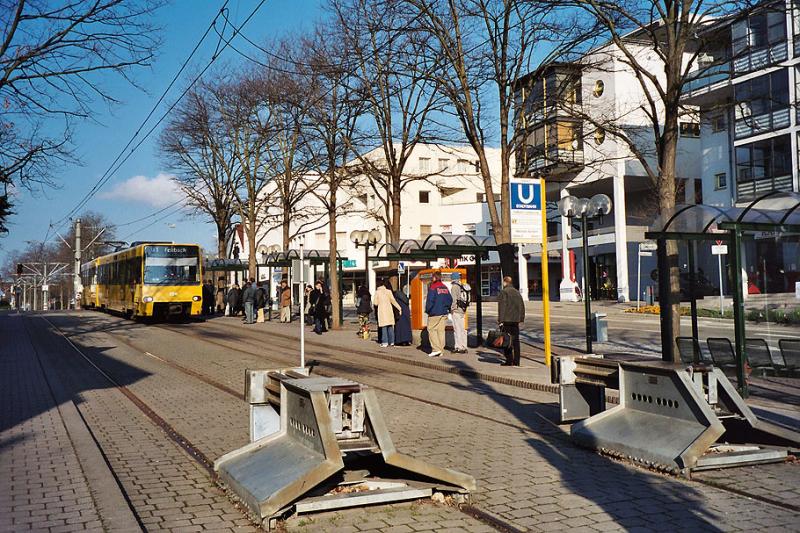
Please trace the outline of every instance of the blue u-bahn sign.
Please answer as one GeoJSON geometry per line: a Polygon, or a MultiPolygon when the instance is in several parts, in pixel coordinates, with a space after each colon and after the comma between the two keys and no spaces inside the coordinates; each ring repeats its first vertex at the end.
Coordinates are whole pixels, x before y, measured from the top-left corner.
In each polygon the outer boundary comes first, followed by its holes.
{"type": "Polygon", "coordinates": [[[542,197],[541,182],[537,180],[510,179],[511,238],[513,243],[525,244],[530,243],[542,244],[542,197]]]}

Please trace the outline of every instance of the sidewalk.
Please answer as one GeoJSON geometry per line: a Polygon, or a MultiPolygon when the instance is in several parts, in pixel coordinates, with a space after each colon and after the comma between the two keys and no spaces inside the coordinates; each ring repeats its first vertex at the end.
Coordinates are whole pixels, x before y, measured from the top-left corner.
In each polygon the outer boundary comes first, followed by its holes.
{"type": "Polygon", "coordinates": [[[34,344],[24,322],[27,317],[8,314],[0,322],[0,338],[5,339],[0,357],[0,435],[0,531],[104,531],[113,530],[140,531],[139,525],[127,505],[93,438],[75,405],[73,397],[67,393],[48,359],[51,355],[34,344]]]}

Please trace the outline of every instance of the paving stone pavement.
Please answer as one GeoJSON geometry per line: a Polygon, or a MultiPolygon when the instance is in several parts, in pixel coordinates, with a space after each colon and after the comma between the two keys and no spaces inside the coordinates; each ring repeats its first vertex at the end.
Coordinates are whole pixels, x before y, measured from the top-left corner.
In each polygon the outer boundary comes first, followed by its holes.
{"type": "Polygon", "coordinates": [[[102,524],[80,464],[38,361],[33,352],[27,335],[21,330],[23,317],[8,317],[0,320],[0,338],[4,339],[0,356],[0,461],[0,531],[103,531],[102,524]]]}
{"type": "MultiPolygon", "coordinates": [[[[475,505],[522,530],[543,531],[562,529],[592,530],[797,530],[799,514],[716,489],[645,471],[574,447],[565,437],[563,429],[550,424],[555,409],[552,395],[373,359],[361,360],[333,348],[327,357],[319,347],[309,351],[322,361],[321,368],[377,387],[381,405],[398,448],[431,462],[469,472],[480,480],[475,505]],[[424,381],[425,376],[442,383],[424,381]]],[[[49,316],[58,326],[75,333],[72,338],[101,368],[122,379],[129,388],[212,459],[247,441],[247,411],[244,402],[143,354],[145,350],[219,381],[236,390],[242,390],[244,368],[283,366],[296,354],[296,344],[254,329],[243,330],[230,321],[187,325],[187,332],[240,348],[248,353],[194,340],[160,327],[148,327],[94,313],[49,316]],[[123,339],[133,345],[115,347],[123,339]]],[[[236,527],[235,513],[243,517],[209,481],[207,475],[120,394],[100,382],[88,388],[85,381],[91,370],[77,366],[71,375],[80,391],[81,409],[114,467],[129,494],[144,495],[131,502],[148,520],[147,528],[185,527],[168,521],[170,517],[222,509],[230,512],[190,518],[188,524],[201,527],[201,519],[229,515],[225,527],[236,527]],[[184,485],[201,491],[187,495],[207,498],[209,508],[197,509],[185,502],[184,485]]],[[[426,530],[485,531],[489,527],[449,507],[419,504],[370,508],[291,519],[286,525],[290,531],[409,531],[426,530]]],[[[793,465],[775,465],[775,478],[797,470],[793,465]]],[[[786,475],[787,482],[797,481],[798,475],[786,475]]]]}

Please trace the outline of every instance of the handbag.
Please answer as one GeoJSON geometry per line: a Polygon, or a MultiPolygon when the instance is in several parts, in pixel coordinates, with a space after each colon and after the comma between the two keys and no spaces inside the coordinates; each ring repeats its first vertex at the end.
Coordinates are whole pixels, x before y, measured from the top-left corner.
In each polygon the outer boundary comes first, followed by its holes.
{"type": "Polygon", "coordinates": [[[505,349],[511,346],[511,338],[510,334],[497,330],[490,330],[487,335],[485,346],[490,348],[499,349],[505,349]]]}

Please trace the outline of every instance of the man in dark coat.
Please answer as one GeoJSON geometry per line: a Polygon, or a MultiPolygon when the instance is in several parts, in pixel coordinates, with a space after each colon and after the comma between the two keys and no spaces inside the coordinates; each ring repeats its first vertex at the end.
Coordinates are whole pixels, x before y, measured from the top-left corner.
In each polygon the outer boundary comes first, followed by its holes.
{"type": "Polygon", "coordinates": [[[214,304],[214,292],[213,283],[211,280],[207,280],[202,287],[202,300],[203,314],[209,315],[213,314],[214,304]]]}
{"type": "Polygon", "coordinates": [[[228,292],[227,297],[227,302],[229,309],[230,316],[236,316],[239,310],[240,303],[240,298],[241,292],[237,283],[233,286],[228,292]]]}
{"type": "Polygon", "coordinates": [[[242,298],[244,305],[245,313],[244,324],[253,324],[255,321],[254,316],[254,312],[256,297],[256,286],[254,278],[250,278],[249,282],[247,282],[245,290],[243,291],[242,298]]]}
{"type": "Polygon", "coordinates": [[[509,276],[503,277],[503,288],[498,296],[498,322],[503,332],[508,333],[511,337],[511,345],[505,349],[505,354],[506,361],[501,365],[506,366],[520,366],[520,351],[519,324],[524,322],[525,314],[525,309],[524,302],[519,292],[513,285],[513,279],[509,276]]]}

